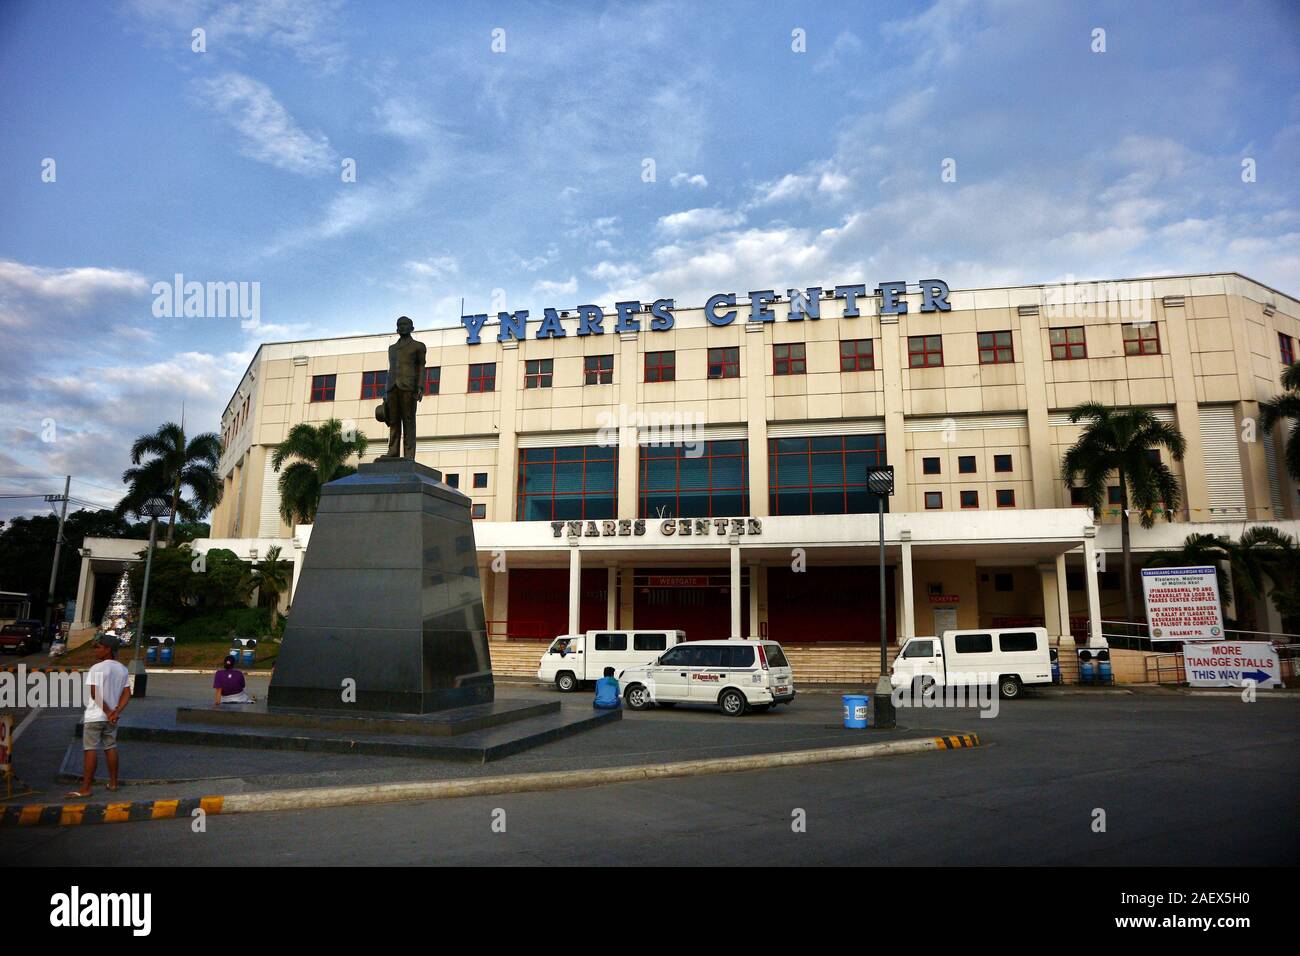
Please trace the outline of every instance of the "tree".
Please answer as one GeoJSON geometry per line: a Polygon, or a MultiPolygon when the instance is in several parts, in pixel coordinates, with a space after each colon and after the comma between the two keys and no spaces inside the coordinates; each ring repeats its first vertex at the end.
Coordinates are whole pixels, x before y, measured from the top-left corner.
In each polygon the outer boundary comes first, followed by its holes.
{"type": "Polygon", "coordinates": [[[1129,512],[1131,504],[1138,509],[1142,528],[1153,527],[1156,508],[1164,507],[1166,519],[1170,521],[1181,500],[1177,479],[1163,460],[1149,454],[1152,449],[1166,448],[1175,461],[1182,461],[1187,442],[1176,426],[1160,422],[1148,408],[1117,410],[1097,402],[1087,402],[1070,411],[1070,422],[1077,424],[1086,420],[1082,434],[1062,458],[1062,476],[1067,488],[1079,487],[1087,504],[1098,514],[1101,510],[1111,474],[1118,477],[1126,622],[1135,621],[1129,512]]]}
{"type": "Polygon", "coordinates": [[[323,486],[330,481],[355,473],[356,468],[345,463],[354,455],[363,455],[368,443],[366,437],[356,432],[345,434],[340,420],[331,418],[317,426],[304,423],[293,426],[285,440],[276,447],[271,458],[272,467],[281,474],[278,483],[281,500],[280,514],[289,525],[310,523],[314,521],[323,486]],[[281,471],[282,466],[288,459],[297,459],[281,471]]]}
{"type": "Polygon", "coordinates": [[[187,440],[183,426],[167,421],[156,432],[138,437],[131,447],[132,466],[124,471],[122,479],[130,488],[116,509],[118,515],[139,514],[141,508],[150,498],[161,497],[169,501],[171,510],[165,542],[171,545],[178,514],[185,522],[194,522],[206,516],[221,500],[222,486],[217,473],[221,451],[221,440],[215,433],[204,433],[187,440]],[[187,501],[181,493],[186,487],[191,497],[187,501]]]}
{"type": "Polygon", "coordinates": [[[1287,366],[1282,373],[1281,382],[1285,392],[1260,404],[1260,425],[1266,430],[1270,430],[1283,419],[1292,419],[1291,424],[1285,439],[1284,460],[1288,472],[1293,479],[1300,481],[1300,361],[1287,366]]]}
{"type": "Polygon", "coordinates": [[[1263,573],[1268,575],[1274,585],[1268,595],[1282,619],[1283,629],[1289,633],[1300,633],[1300,543],[1291,535],[1270,526],[1255,526],[1246,531],[1241,538],[1242,545],[1249,545],[1260,561],[1263,573]]]}
{"type": "Polygon", "coordinates": [[[1190,534],[1179,549],[1164,549],[1153,553],[1147,563],[1147,567],[1170,567],[1215,566],[1220,596],[1228,594],[1229,571],[1237,615],[1233,623],[1247,630],[1256,629],[1256,600],[1265,594],[1264,578],[1274,544],[1248,531],[1237,543],[1225,536],[1206,534],[1190,534]]]}
{"type": "Polygon", "coordinates": [[[256,564],[254,581],[259,593],[259,599],[269,604],[271,614],[270,627],[273,632],[277,622],[280,596],[290,588],[292,573],[290,562],[280,558],[281,550],[280,546],[273,546],[268,550],[267,555],[256,564]]]}

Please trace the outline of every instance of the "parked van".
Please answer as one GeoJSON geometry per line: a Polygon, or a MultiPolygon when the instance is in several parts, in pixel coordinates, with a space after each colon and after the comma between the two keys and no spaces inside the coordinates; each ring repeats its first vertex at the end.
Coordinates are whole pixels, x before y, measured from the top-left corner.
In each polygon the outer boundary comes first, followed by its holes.
{"type": "Polygon", "coordinates": [[[1018,698],[1024,686],[1052,684],[1050,653],[1046,630],[1040,627],[1001,629],[947,630],[942,637],[914,637],[905,642],[891,668],[891,685],[897,688],[911,685],[916,691],[931,686],[996,685],[1002,698],[1018,698]]]}
{"type": "Polygon", "coordinates": [[[539,680],[555,683],[558,689],[565,692],[573,691],[583,682],[602,678],[605,666],[613,666],[616,673],[631,665],[644,664],[655,659],[661,653],[685,640],[684,631],[636,630],[592,630],[580,635],[560,635],[549,647],[541,659],[538,674],[539,680]]]}
{"type": "Polygon", "coordinates": [[[680,703],[716,706],[729,716],[740,716],[750,710],[766,711],[776,704],[793,701],[795,694],[792,671],[780,645],[771,641],[737,639],[689,642],[672,647],[649,664],[629,667],[619,674],[621,692],[629,708],[639,710],[654,704],[674,705],[680,703]]]}

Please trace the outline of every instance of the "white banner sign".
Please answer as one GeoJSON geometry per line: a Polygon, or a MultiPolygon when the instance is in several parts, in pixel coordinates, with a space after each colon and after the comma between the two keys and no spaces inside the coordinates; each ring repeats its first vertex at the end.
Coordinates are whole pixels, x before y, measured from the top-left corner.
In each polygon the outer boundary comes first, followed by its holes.
{"type": "Polygon", "coordinates": [[[1242,686],[1248,680],[1254,680],[1259,687],[1282,687],[1279,659],[1274,647],[1269,642],[1223,642],[1225,643],[1187,644],[1184,648],[1184,663],[1188,683],[1192,686],[1242,686]]]}
{"type": "Polygon", "coordinates": [[[1151,641],[1173,641],[1220,640],[1225,636],[1216,570],[1213,566],[1202,567],[1142,569],[1141,574],[1151,641]]]}

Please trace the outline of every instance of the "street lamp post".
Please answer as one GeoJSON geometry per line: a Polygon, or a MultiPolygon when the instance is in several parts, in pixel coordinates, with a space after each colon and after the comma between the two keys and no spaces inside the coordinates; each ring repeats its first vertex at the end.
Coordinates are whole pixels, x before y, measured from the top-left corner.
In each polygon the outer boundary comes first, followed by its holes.
{"type": "Polygon", "coordinates": [[[133,655],[128,671],[132,681],[132,696],[138,698],[146,697],[147,687],[147,673],[142,655],[142,646],[144,638],[144,628],[153,553],[156,541],[157,520],[171,516],[170,504],[163,498],[156,497],[147,500],[139,510],[139,514],[150,519],[150,532],[146,558],[146,565],[142,591],[139,617],[136,623],[133,655]]]}
{"type": "Polygon", "coordinates": [[[896,717],[887,665],[887,634],[884,506],[886,498],[894,493],[894,474],[892,465],[884,465],[869,469],[867,479],[868,490],[877,496],[879,520],[879,580],[880,674],[873,703],[874,726],[883,729],[896,727],[896,717]]]}

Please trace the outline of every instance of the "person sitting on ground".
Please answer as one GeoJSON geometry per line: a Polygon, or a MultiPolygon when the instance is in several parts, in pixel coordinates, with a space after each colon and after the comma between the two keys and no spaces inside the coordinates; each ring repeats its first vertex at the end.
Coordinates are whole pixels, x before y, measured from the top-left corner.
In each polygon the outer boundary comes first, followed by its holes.
{"type": "Polygon", "coordinates": [[[236,666],[236,659],[232,654],[224,659],[224,669],[217,671],[214,677],[214,706],[236,703],[254,703],[257,699],[246,692],[245,676],[236,666]]]}
{"type": "Polygon", "coordinates": [[[619,682],[614,675],[615,671],[612,666],[605,666],[604,671],[604,676],[596,682],[596,695],[592,707],[599,709],[618,709],[621,705],[619,682]]]}

